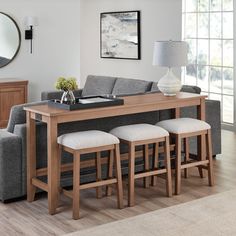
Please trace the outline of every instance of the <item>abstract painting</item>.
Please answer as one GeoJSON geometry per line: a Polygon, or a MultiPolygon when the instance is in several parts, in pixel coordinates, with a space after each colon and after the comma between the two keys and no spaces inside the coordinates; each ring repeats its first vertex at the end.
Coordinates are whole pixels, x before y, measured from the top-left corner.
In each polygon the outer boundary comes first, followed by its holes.
{"type": "Polygon", "coordinates": [[[140,60],[140,11],[126,11],[124,12],[113,12],[101,13],[101,58],[123,59],[127,59],[140,60]]]}

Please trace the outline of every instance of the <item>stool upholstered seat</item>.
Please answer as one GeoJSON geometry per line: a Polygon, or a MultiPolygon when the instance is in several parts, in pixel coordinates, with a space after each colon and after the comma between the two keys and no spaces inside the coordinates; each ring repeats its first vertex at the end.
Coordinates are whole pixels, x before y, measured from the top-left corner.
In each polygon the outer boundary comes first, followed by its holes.
{"type": "Polygon", "coordinates": [[[157,139],[163,137],[169,136],[169,134],[167,131],[160,127],[155,126],[148,124],[136,124],[132,125],[128,125],[115,128],[110,131],[110,133],[123,140],[129,141],[132,142],[141,140],[152,139],[157,139]]]}
{"type": "Polygon", "coordinates": [[[111,134],[102,131],[96,130],[89,130],[91,131],[86,131],[70,133],[59,136],[57,142],[62,145],[70,148],[76,150],[89,148],[93,148],[103,146],[111,145],[115,144],[119,144],[119,139],[111,134]]]}
{"type": "Polygon", "coordinates": [[[180,118],[176,119],[173,119],[161,121],[156,124],[158,126],[163,128],[169,132],[171,133],[180,134],[196,132],[204,130],[207,130],[211,128],[209,124],[204,121],[190,118],[180,118]]]}

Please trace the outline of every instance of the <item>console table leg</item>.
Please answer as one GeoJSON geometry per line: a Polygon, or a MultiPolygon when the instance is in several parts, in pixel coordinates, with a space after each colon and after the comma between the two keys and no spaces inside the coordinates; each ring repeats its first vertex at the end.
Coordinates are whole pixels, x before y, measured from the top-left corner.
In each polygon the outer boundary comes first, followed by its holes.
{"type": "Polygon", "coordinates": [[[58,174],[59,170],[58,159],[58,154],[57,133],[57,121],[50,117],[47,123],[47,127],[48,157],[48,204],[49,214],[53,215],[54,214],[56,213],[56,209],[58,204],[58,174]]]}
{"type": "Polygon", "coordinates": [[[35,196],[36,188],[32,183],[32,178],[36,177],[36,133],[35,120],[31,118],[31,114],[28,110],[27,112],[27,201],[31,202],[34,201],[35,196]]]}

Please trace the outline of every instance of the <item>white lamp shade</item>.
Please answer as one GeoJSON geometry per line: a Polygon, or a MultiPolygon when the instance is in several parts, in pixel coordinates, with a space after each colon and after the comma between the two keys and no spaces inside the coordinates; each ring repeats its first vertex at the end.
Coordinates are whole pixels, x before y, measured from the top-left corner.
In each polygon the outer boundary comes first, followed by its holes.
{"type": "Polygon", "coordinates": [[[27,16],[26,18],[25,16],[24,22],[25,26],[37,26],[38,24],[38,18],[33,16],[27,16]]]}
{"type": "Polygon", "coordinates": [[[187,54],[188,50],[188,46],[186,42],[182,41],[156,41],[154,45],[153,64],[154,65],[155,65],[172,68],[170,67],[177,67],[184,66],[188,64],[187,54]]]}

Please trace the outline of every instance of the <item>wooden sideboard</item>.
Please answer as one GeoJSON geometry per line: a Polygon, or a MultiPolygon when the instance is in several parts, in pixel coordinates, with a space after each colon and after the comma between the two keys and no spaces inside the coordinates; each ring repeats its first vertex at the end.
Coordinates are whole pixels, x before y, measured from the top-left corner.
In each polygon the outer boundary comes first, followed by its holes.
{"type": "Polygon", "coordinates": [[[0,79],[0,128],[5,128],[7,125],[10,113],[11,107],[18,104],[22,104],[27,102],[28,92],[28,81],[22,80],[21,80],[0,79]]]}

